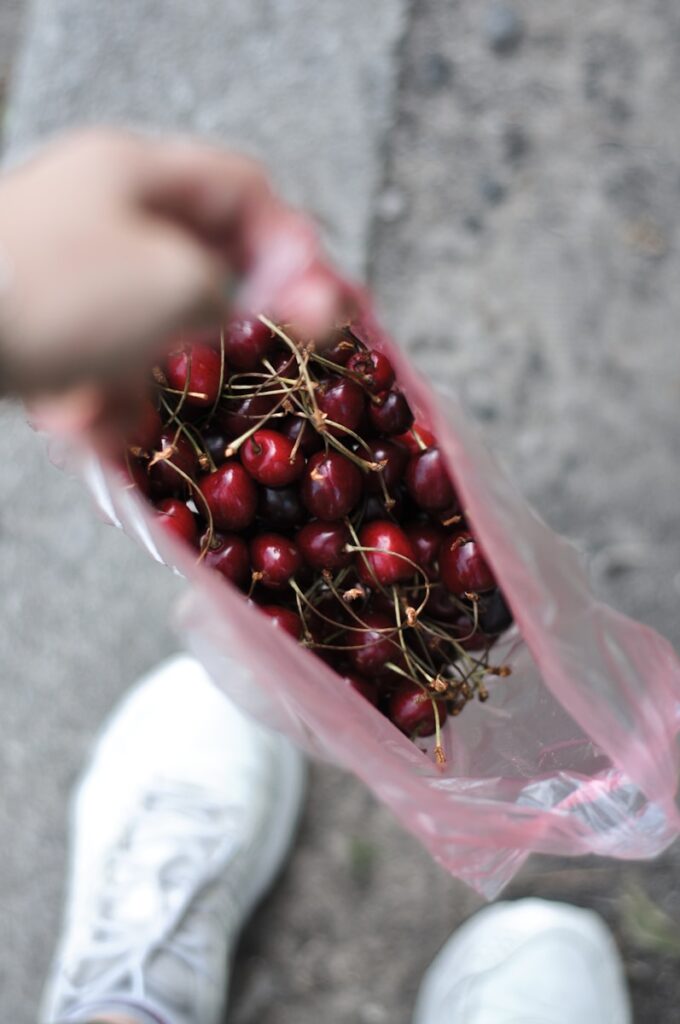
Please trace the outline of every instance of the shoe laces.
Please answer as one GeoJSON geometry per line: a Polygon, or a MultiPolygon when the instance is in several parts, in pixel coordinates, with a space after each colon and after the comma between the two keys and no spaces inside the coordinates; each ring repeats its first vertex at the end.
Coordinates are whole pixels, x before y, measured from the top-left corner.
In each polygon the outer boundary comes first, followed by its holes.
{"type": "Polygon", "coordinates": [[[236,880],[224,875],[225,866],[239,854],[243,805],[227,805],[201,787],[190,784],[158,780],[143,795],[124,834],[110,850],[103,866],[94,915],[77,928],[72,957],[66,956],[59,965],[66,999],[81,1003],[105,993],[117,993],[140,999],[148,997],[149,966],[160,953],[184,963],[196,980],[209,981],[216,929],[227,934],[236,903],[236,880]],[[220,899],[201,899],[219,878],[220,899]]]}

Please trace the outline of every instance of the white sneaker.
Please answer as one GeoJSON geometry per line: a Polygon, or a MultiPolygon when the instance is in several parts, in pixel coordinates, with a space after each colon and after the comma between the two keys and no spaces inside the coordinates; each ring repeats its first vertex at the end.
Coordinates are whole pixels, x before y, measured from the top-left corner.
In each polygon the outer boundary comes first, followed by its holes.
{"type": "Polygon", "coordinates": [[[41,1021],[76,1020],[105,1008],[139,1007],[150,1018],[180,1024],[218,1024],[226,1001],[229,958],[239,930],[271,882],[290,848],[304,792],[303,759],[286,740],[264,730],[246,718],[214,687],[196,660],[179,656],[144,678],[127,696],[101,733],[90,765],[76,792],[72,812],[72,857],[64,930],[43,1002],[41,1021]]]}
{"type": "Polygon", "coordinates": [[[480,911],[452,935],[424,976],[414,1015],[414,1024],[630,1024],[632,1019],[620,958],[610,932],[595,912],[536,899],[527,899],[511,903],[501,903],[480,911]]]}

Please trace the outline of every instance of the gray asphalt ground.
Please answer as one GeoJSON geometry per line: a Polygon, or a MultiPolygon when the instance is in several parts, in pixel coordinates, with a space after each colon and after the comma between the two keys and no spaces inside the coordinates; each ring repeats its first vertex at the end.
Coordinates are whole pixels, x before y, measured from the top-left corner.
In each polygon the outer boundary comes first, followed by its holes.
{"type": "MultiPolygon", "coordinates": [[[[353,273],[370,275],[388,323],[422,368],[455,385],[490,442],[547,520],[580,544],[602,596],[680,642],[680,549],[676,537],[680,502],[677,332],[680,270],[678,201],[680,197],[680,8],[671,0],[498,4],[468,0],[384,0],[321,5],[302,0],[240,4],[233,0],[37,0],[24,32],[5,129],[10,155],[22,154],[38,139],[67,125],[104,118],[157,128],[190,129],[246,148],[266,158],[286,192],[318,215],[334,253],[353,273]]],[[[65,851],[67,794],[97,723],[138,673],[177,647],[170,616],[180,583],[95,519],[78,486],[53,469],[17,410],[4,408],[0,424],[4,487],[0,508],[0,650],[3,666],[0,748],[1,919],[0,998],[3,1020],[29,1024],[57,925],[65,851]]],[[[480,902],[436,867],[353,780],[327,767],[316,771],[299,846],[280,887],[247,931],[238,960],[230,1024],[310,1024],[314,1021],[407,1024],[419,978],[441,942],[480,902]]],[[[536,858],[509,890],[512,897],[534,893],[595,907],[615,929],[625,955],[638,1024],[673,1018],[679,999],[680,892],[675,850],[650,866],[536,858]]],[[[13,57],[20,2],[0,8],[2,78],[13,57]]]]}

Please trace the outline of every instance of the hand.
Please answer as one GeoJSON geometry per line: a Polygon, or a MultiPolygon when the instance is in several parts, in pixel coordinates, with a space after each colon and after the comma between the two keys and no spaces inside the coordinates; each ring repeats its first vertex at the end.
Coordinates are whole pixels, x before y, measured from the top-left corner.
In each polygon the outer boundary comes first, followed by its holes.
{"type": "Polygon", "coordinates": [[[238,287],[248,307],[294,322],[311,336],[324,332],[339,312],[340,288],[320,257],[315,235],[305,220],[276,198],[261,168],[247,158],[183,141],[157,142],[122,133],[92,131],[53,143],[31,162],[0,179],[0,390],[27,395],[56,393],[78,385],[91,394],[92,384],[134,378],[136,368],[147,366],[165,339],[180,330],[223,320],[228,312],[228,293],[238,287]]]}

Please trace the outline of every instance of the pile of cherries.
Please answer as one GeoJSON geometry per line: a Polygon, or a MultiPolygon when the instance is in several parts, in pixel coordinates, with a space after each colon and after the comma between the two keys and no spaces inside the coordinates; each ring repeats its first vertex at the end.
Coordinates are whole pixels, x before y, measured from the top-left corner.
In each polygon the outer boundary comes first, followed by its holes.
{"type": "Polygon", "coordinates": [[[160,526],[196,549],[198,558],[243,591],[260,611],[321,658],[410,738],[436,735],[435,757],[444,760],[439,731],[447,715],[458,715],[471,699],[487,700],[487,677],[509,675],[509,667],[490,665],[488,651],[513,620],[462,510],[433,434],[416,423],[387,356],[367,348],[350,326],[338,329],[325,347],[300,344],[286,331],[264,319],[233,321],[218,337],[198,337],[177,344],[154,371],[154,388],[127,443],[126,464],[133,483],[153,502],[160,526]]]}

